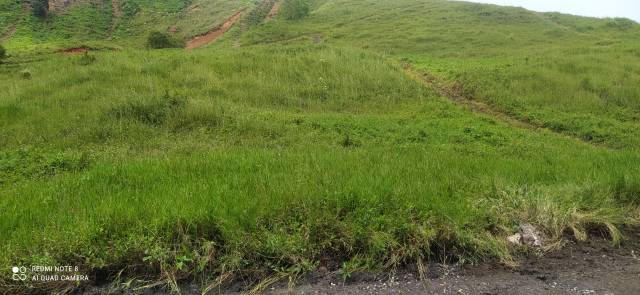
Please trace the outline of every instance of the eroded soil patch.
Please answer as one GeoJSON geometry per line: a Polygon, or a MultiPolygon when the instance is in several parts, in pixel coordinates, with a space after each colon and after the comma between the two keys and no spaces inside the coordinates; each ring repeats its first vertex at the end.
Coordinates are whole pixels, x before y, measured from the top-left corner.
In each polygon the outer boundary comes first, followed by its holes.
{"type": "Polygon", "coordinates": [[[77,55],[82,54],[91,50],[91,48],[84,46],[80,46],[82,47],[76,47],[64,49],[59,51],[61,53],[65,55],[77,55]]]}
{"type": "Polygon", "coordinates": [[[113,34],[118,25],[120,19],[123,15],[123,11],[120,5],[119,0],[112,0],[112,22],[108,32],[109,39],[113,38],[113,34]]]}
{"type": "Polygon", "coordinates": [[[241,17],[245,9],[239,11],[225,21],[222,25],[215,29],[203,35],[196,37],[187,42],[185,49],[195,49],[209,44],[215,41],[231,28],[241,17]]]}
{"type": "Polygon", "coordinates": [[[283,1],[281,0],[276,2],[275,2],[265,19],[266,21],[270,20],[274,18],[278,15],[279,12],[283,1]]]}

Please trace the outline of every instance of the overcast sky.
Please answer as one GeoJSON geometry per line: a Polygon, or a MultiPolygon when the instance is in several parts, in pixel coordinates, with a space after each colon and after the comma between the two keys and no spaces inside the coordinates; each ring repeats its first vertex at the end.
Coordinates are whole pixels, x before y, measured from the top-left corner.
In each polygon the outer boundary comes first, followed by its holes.
{"type": "Polygon", "coordinates": [[[523,7],[532,10],[544,12],[553,11],[585,16],[606,17],[625,17],[640,22],[640,0],[465,0],[472,2],[489,3],[502,5],[517,6],[523,7]]]}

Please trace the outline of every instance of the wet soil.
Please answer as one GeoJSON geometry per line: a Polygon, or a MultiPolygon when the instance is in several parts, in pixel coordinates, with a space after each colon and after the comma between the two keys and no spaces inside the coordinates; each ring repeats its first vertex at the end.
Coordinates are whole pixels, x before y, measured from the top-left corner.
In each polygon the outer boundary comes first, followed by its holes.
{"type": "Polygon", "coordinates": [[[640,294],[640,229],[627,232],[627,239],[619,246],[612,246],[610,242],[601,238],[595,238],[587,242],[571,242],[561,250],[540,256],[534,255],[524,258],[518,267],[508,268],[495,263],[462,266],[452,265],[432,264],[428,269],[427,279],[422,281],[410,271],[393,276],[388,274],[382,277],[361,276],[345,283],[338,277],[327,276],[312,278],[306,283],[292,290],[284,286],[268,289],[268,294],[286,294],[290,292],[294,294],[381,294],[520,294],[524,295],[553,294],[640,294]]]}
{"type": "MultiPolygon", "coordinates": [[[[515,294],[522,295],[555,294],[640,294],[640,229],[625,230],[626,239],[618,246],[613,246],[610,241],[603,238],[594,238],[586,242],[571,241],[562,249],[551,253],[530,255],[521,259],[519,266],[512,268],[495,263],[486,263],[475,265],[430,264],[427,269],[425,280],[420,280],[415,267],[409,267],[403,271],[393,274],[374,275],[370,274],[357,274],[345,282],[338,273],[330,272],[322,268],[309,276],[292,288],[285,283],[277,284],[265,290],[264,294],[351,294],[355,295],[392,294],[515,294]]],[[[112,291],[112,294],[170,294],[169,290],[161,289],[135,291],[112,291]]],[[[242,294],[242,286],[237,284],[233,286],[222,287],[209,294],[242,294]]],[[[200,294],[201,289],[196,283],[182,286],[181,294],[200,294]]],[[[108,289],[100,288],[88,288],[85,294],[98,294],[108,289]]]]}

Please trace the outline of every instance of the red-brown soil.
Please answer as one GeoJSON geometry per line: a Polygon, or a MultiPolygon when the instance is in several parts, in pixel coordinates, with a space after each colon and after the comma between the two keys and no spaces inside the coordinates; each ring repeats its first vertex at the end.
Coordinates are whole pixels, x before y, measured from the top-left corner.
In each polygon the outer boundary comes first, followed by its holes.
{"type": "Polygon", "coordinates": [[[112,38],[112,36],[115,30],[116,29],[120,19],[123,15],[123,12],[119,2],[119,0],[112,0],[112,22],[110,27],[108,33],[109,38],[112,38]]]}
{"type": "Polygon", "coordinates": [[[282,0],[275,2],[271,9],[269,13],[266,17],[265,20],[267,21],[272,19],[277,16],[280,10],[282,4],[282,0]]]}
{"type": "Polygon", "coordinates": [[[86,47],[75,47],[73,48],[69,48],[58,51],[65,55],[77,55],[90,51],[90,48],[86,47]]]}
{"type": "Polygon", "coordinates": [[[231,28],[240,18],[245,9],[243,9],[235,14],[225,21],[222,25],[215,29],[203,35],[196,37],[187,42],[185,49],[193,49],[205,46],[215,41],[231,28]]]}

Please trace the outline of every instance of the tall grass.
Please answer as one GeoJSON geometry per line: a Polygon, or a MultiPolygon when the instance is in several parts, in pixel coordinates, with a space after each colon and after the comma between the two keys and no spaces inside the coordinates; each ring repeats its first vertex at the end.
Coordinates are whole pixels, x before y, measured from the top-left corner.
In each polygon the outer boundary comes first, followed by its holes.
{"type": "MultiPolygon", "coordinates": [[[[609,236],[614,244],[624,240],[619,227],[638,224],[640,216],[640,160],[637,137],[638,51],[630,44],[637,39],[637,26],[621,20],[599,20],[447,1],[372,1],[316,0],[308,17],[294,21],[281,18],[235,30],[243,47],[228,49],[229,40],[201,50],[147,50],[95,51],[79,57],[50,53],[52,44],[34,46],[38,56],[22,45],[33,44],[39,31],[46,42],[60,39],[59,33],[98,39],[101,31],[85,33],[20,27],[7,46],[12,56],[0,68],[0,237],[0,267],[17,265],[77,265],[94,280],[138,277],[145,281],[162,281],[173,288],[181,280],[200,279],[210,288],[241,278],[252,285],[288,277],[295,278],[321,266],[340,271],[346,277],[359,270],[384,270],[429,260],[483,261],[491,258],[512,264],[518,251],[505,242],[523,221],[536,225],[544,234],[550,248],[559,245],[566,234],[582,240],[595,231],[609,236]],[[547,127],[552,131],[522,129],[454,104],[407,76],[392,58],[432,72],[505,113],[547,127]]],[[[166,30],[177,21],[185,36],[205,29],[204,20],[193,16],[214,13],[216,1],[145,1],[126,7],[115,37],[156,29],[166,30]]],[[[0,292],[44,291],[53,285],[23,285],[0,277],[0,292]]],[[[253,3],[230,1],[215,15],[222,15],[253,3]]],[[[71,18],[90,6],[78,6],[65,17],[71,18]]],[[[133,45],[142,40],[116,38],[133,45]]]]}
{"type": "MultiPolygon", "coordinates": [[[[20,78],[20,67],[7,67],[1,72],[0,115],[2,154],[0,158],[1,195],[0,235],[4,237],[0,265],[75,264],[92,275],[121,273],[169,283],[197,277],[206,281],[240,278],[294,277],[321,266],[342,270],[345,277],[355,270],[382,270],[431,259],[500,260],[512,264],[513,253],[504,240],[521,221],[536,224],[554,242],[568,229],[581,239],[592,228],[608,228],[611,236],[619,240],[618,226],[637,223],[639,156],[631,150],[611,151],[542,131],[523,130],[472,113],[436,96],[379,55],[318,45],[185,52],[178,50],[110,52],[94,53],[94,62],[84,64],[82,56],[60,56],[29,64],[32,80],[20,78]]],[[[2,287],[15,291],[26,289],[7,280],[2,287]]]]}
{"type": "Polygon", "coordinates": [[[522,9],[449,1],[369,1],[327,0],[316,1],[310,16],[302,21],[281,21],[271,23],[243,35],[243,44],[302,43],[324,42],[338,46],[363,48],[414,64],[418,68],[437,74],[473,94],[473,98],[487,102],[501,111],[534,123],[584,140],[617,148],[638,148],[638,106],[640,94],[640,64],[635,44],[640,40],[640,25],[629,20],[588,18],[557,14],[536,13],[522,9]]]}

